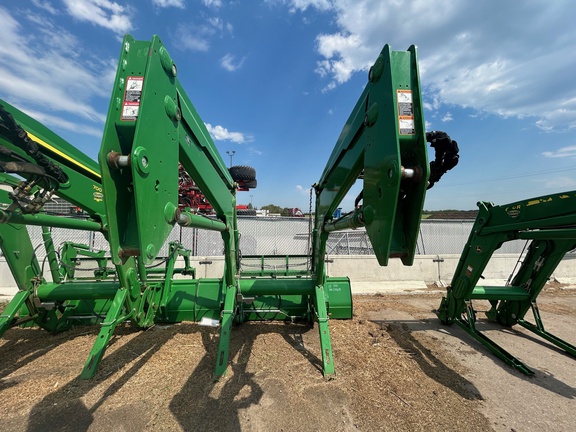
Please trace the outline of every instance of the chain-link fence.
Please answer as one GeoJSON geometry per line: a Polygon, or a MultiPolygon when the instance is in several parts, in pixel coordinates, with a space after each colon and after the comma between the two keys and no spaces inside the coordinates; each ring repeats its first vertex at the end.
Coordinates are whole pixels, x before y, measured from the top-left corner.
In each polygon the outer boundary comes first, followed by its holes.
{"type": "MultiPolygon", "coordinates": [[[[423,220],[420,226],[416,254],[421,255],[460,254],[468,239],[474,220],[423,220]]],[[[354,230],[335,232],[331,234],[327,244],[327,254],[340,255],[374,255],[373,250],[365,229],[354,230]]],[[[514,240],[503,244],[497,253],[520,253],[524,247],[526,241],[514,240]]]]}
{"type": "MultiPolygon", "coordinates": [[[[311,248],[310,233],[310,222],[308,218],[250,217],[239,217],[240,248],[243,255],[306,255],[311,248]]],[[[473,220],[422,220],[417,245],[417,254],[423,255],[460,254],[467,240],[473,224],[473,220]]],[[[168,241],[178,241],[191,250],[193,256],[223,256],[223,242],[218,232],[176,226],[159,254],[160,257],[168,255],[168,241]]],[[[327,245],[327,254],[332,255],[374,255],[373,250],[365,229],[331,232],[327,245]]],[[[57,250],[66,241],[87,245],[92,250],[108,250],[108,244],[101,233],[97,233],[66,229],[52,228],[52,233],[54,244],[57,250]]],[[[34,246],[38,248],[38,254],[41,259],[44,254],[41,227],[28,227],[34,246]]],[[[520,253],[526,242],[518,240],[504,243],[497,253],[520,253]]]]}
{"type": "MultiPolygon", "coordinates": [[[[422,220],[420,228],[419,239],[417,247],[418,254],[427,255],[460,254],[469,237],[474,221],[475,220],[422,220]]],[[[498,248],[498,253],[508,254],[515,254],[521,252],[526,242],[525,240],[513,240],[515,241],[505,242],[499,250],[498,248]]]]}

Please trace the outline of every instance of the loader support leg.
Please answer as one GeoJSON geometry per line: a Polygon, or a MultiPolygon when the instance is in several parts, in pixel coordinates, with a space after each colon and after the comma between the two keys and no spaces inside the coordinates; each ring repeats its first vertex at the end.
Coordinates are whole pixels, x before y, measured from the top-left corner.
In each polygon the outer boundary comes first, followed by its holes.
{"type": "Polygon", "coordinates": [[[495,355],[509,365],[527,375],[534,375],[534,372],[530,368],[499,345],[477,330],[475,326],[475,313],[472,305],[470,301],[466,301],[466,319],[462,318],[455,319],[455,323],[468,333],[495,355]]]}
{"type": "Polygon", "coordinates": [[[14,318],[30,294],[30,291],[19,291],[10,302],[0,316],[0,338],[6,330],[10,328],[14,318]]]}
{"type": "Polygon", "coordinates": [[[119,289],[116,294],[111,306],[107,314],[104,322],[91,351],[80,376],[81,379],[89,379],[93,378],[112,335],[117,325],[129,318],[129,315],[120,316],[128,293],[128,289],[119,289]]]}
{"type": "Polygon", "coordinates": [[[230,337],[235,311],[235,306],[237,290],[236,286],[227,286],[222,316],[220,336],[218,347],[218,352],[216,365],[214,373],[214,379],[216,380],[225,375],[228,362],[230,337]]]}
{"type": "Polygon", "coordinates": [[[330,379],[334,377],[335,371],[333,362],[333,358],[331,342],[326,305],[326,301],[323,286],[316,286],[314,299],[320,337],[320,342],[322,354],[323,372],[325,378],[330,379]]]}
{"type": "Polygon", "coordinates": [[[533,324],[523,319],[519,320],[518,324],[531,331],[560,348],[570,355],[576,358],[576,346],[572,345],[565,341],[550,333],[545,330],[539,311],[538,307],[535,301],[531,303],[531,307],[533,312],[536,325],[533,324]]]}

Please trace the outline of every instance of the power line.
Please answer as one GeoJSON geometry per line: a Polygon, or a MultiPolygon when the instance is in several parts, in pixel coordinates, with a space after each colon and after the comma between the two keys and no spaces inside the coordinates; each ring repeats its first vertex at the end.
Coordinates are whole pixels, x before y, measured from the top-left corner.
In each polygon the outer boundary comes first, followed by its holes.
{"type": "Polygon", "coordinates": [[[445,184],[439,182],[437,186],[441,188],[454,187],[459,186],[490,182],[505,180],[520,178],[537,176],[540,175],[576,170],[576,168],[567,168],[563,169],[557,169],[545,171],[535,172],[527,174],[521,174],[519,175],[502,177],[490,179],[485,179],[467,182],[445,184]]]}
{"type": "MultiPolygon", "coordinates": [[[[494,191],[489,192],[489,196],[506,195],[515,195],[523,193],[531,193],[530,197],[523,198],[528,199],[536,196],[532,192],[555,190],[556,192],[553,193],[561,193],[567,190],[559,190],[559,187],[549,187],[547,188],[543,188],[523,190],[512,190],[500,192],[492,192],[494,191]]],[[[436,195],[432,197],[435,199],[452,198],[461,198],[470,197],[471,195],[470,193],[462,195],[452,195],[440,196],[436,195]]],[[[519,201],[523,199],[519,199],[515,199],[515,201],[519,201]]]]}

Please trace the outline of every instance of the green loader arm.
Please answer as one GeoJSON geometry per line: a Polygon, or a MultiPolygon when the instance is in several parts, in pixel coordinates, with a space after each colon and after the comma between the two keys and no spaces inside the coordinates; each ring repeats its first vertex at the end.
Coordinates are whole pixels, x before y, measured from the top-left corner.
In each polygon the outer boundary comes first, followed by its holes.
{"type": "MultiPolygon", "coordinates": [[[[99,156],[103,179],[103,185],[113,262],[120,267],[119,275],[121,288],[130,291],[130,297],[135,299],[141,288],[135,283],[136,275],[130,264],[131,259],[137,260],[139,278],[146,285],[146,275],[143,266],[152,263],[176,223],[182,226],[208,229],[220,232],[224,245],[225,269],[221,291],[222,310],[221,331],[217,376],[224,374],[227,363],[229,337],[237,306],[239,283],[238,276],[239,252],[235,194],[238,186],[232,179],[203,122],[178,81],[177,67],[159,38],[155,35],[151,42],[134,40],[131,36],[125,36],[99,156]],[[216,211],[216,219],[211,219],[178,209],[178,161],[189,173],[216,211]]],[[[148,299],[152,308],[158,307],[158,299],[148,299]]]]}
{"type": "Polygon", "coordinates": [[[57,227],[105,232],[105,216],[99,168],[96,162],[90,159],[46,127],[6,102],[0,99],[0,183],[4,186],[0,193],[0,246],[19,290],[15,297],[0,318],[0,336],[11,326],[32,322],[48,330],[54,330],[61,325],[60,314],[56,309],[43,307],[34,295],[35,290],[40,284],[45,283],[26,225],[42,226],[44,246],[53,282],[60,282],[58,263],[49,227],[57,227]],[[43,212],[43,207],[55,194],[86,211],[90,218],[83,220],[49,215],[43,212]]]}
{"type": "MultiPolygon", "coordinates": [[[[10,162],[12,170],[1,169],[6,172],[12,172],[26,178],[30,184],[33,178],[44,177],[51,177],[50,187],[54,189],[47,199],[53,194],[65,199],[72,204],[81,208],[96,220],[102,220],[104,213],[100,168],[97,163],[52,131],[5,101],[0,100],[0,161],[10,162]],[[34,165],[45,172],[44,176],[35,172],[26,172],[26,166],[34,165]],[[59,175],[56,179],[53,171],[57,171],[59,175]],[[45,169],[41,167],[51,167],[55,170],[45,169]]],[[[15,192],[16,198],[25,199],[28,192],[23,190],[19,193],[15,192]]],[[[43,201],[37,208],[29,211],[23,210],[24,214],[38,212],[43,205],[43,201]]],[[[31,188],[36,184],[43,185],[37,180],[31,188]]],[[[23,186],[18,190],[26,188],[23,186]]]]}
{"type": "Polygon", "coordinates": [[[536,302],[537,297],[566,253],[576,248],[576,190],[562,193],[534,198],[505,205],[497,206],[487,202],[478,202],[479,212],[452,279],[438,311],[438,315],[442,322],[448,324],[456,323],[508,364],[527,374],[533,373],[526,365],[478,331],[475,326],[476,315],[471,302],[477,299],[488,300],[493,307],[487,312],[488,318],[506,326],[521,325],[560,347],[572,356],[576,356],[576,348],[544,330],[536,302]],[[521,239],[529,241],[527,252],[516,272],[505,286],[483,286],[478,283],[493,254],[506,242],[521,239]],[[535,324],[526,321],[525,316],[529,309],[533,311],[535,324]]]}
{"type": "Polygon", "coordinates": [[[326,243],[329,233],[335,230],[365,226],[380,265],[387,265],[389,257],[400,257],[405,265],[412,265],[429,173],[427,158],[427,148],[416,49],[413,45],[406,51],[392,51],[387,44],[369,72],[369,81],[344,127],[321,178],[316,185],[316,215],[314,237],[313,260],[318,282],[321,282],[326,243]],[[363,177],[363,187],[361,195],[357,200],[354,211],[338,220],[332,220],[332,215],[342,200],[359,177],[363,177]]]}
{"type": "MultiPolygon", "coordinates": [[[[327,378],[335,373],[328,322],[330,318],[352,318],[352,298],[349,278],[325,276],[326,242],[331,231],[365,225],[380,265],[386,265],[390,257],[399,257],[407,266],[413,263],[420,218],[430,173],[415,46],[405,51],[393,51],[386,45],[370,71],[369,82],[346,123],[319,182],[315,185],[316,214],[309,268],[290,269],[291,257],[285,257],[285,270],[269,273],[264,262],[271,257],[259,257],[259,270],[242,269],[236,208],[236,193],[239,188],[226,167],[203,122],[179,82],[177,66],[158,36],[149,41],[138,41],[127,34],[122,47],[97,164],[39,124],[5,103],[0,131],[0,165],[7,173],[0,176],[15,189],[0,193],[0,244],[8,255],[21,292],[0,318],[0,333],[12,325],[26,324],[23,318],[54,332],[83,322],[102,326],[80,377],[93,378],[116,327],[127,320],[141,328],[185,320],[221,326],[214,377],[224,376],[228,365],[232,324],[252,320],[317,321],[319,330],[323,371],[327,378]],[[197,279],[187,263],[181,274],[193,278],[173,279],[177,257],[189,258],[189,253],[181,244],[171,243],[163,275],[153,267],[159,259],[159,253],[175,225],[219,231],[223,242],[225,266],[222,277],[197,279]],[[107,254],[70,241],[64,246],[62,259],[57,259],[48,226],[100,231],[106,236],[115,273],[113,280],[108,280],[107,254]],[[178,206],[178,167],[180,163],[216,211],[215,217],[206,217],[178,206]],[[89,213],[88,221],[44,215],[41,205],[54,193],[89,213]],[[27,225],[42,225],[52,283],[43,278],[28,235],[21,228],[27,225]],[[363,189],[352,213],[334,221],[332,214],[358,178],[363,178],[363,189]],[[79,259],[96,259],[98,268],[91,279],[77,277],[74,266],[79,259]],[[25,177],[23,184],[9,173],[25,177]],[[17,252],[20,244],[26,253],[17,252]]],[[[434,182],[455,163],[436,167],[434,182]]]]}

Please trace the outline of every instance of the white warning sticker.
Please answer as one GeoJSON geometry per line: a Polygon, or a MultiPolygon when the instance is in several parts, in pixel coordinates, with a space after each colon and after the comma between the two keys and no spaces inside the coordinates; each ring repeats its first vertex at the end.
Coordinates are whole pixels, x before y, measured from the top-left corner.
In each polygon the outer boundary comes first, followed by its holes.
{"type": "Polygon", "coordinates": [[[142,93],[144,77],[140,76],[129,76],[127,78],[122,110],[121,120],[126,121],[135,121],[138,116],[142,93]]]}
{"type": "Polygon", "coordinates": [[[397,98],[398,122],[399,131],[400,135],[410,135],[415,134],[414,123],[413,95],[411,90],[397,90],[397,98]]]}
{"type": "Polygon", "coordinates": [[[131,105],[133,104],[127,104],[125,103],[122,110],[122,120],[136,120],[138,116],[139,110],[139,104],[131,105]]]}
{"type": "Polygon", "coordinates": [[[399,118],[399,130],[401,135],[413,134],[415,133],[414,126],[414,119],[399,118]]]}

